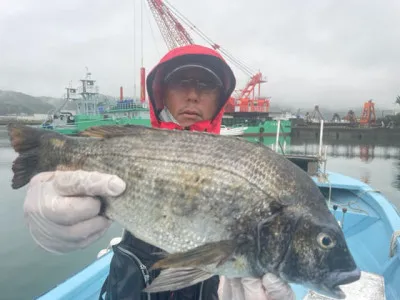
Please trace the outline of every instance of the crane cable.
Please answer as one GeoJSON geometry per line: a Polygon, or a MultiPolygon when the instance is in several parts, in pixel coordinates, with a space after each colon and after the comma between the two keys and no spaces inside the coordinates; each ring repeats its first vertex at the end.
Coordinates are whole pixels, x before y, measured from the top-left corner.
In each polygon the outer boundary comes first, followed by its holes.
{"type": "MultiPolygon", "coordinates": [[[[161,56],[160,50],[159,49],[159,45],[157,43],[157,39],[155,37],[154,31],[152,26],[151,23],[151,18],[147,15],[149,14],[148,10],[145,10],[145,14],[148,22],[149,24],[150,30],[155,47],[156,51],[159,57],[160,56],[161,56]]],[[[146,0],[141,0],[144,1],[146,0]]]]}
{"type": "MultiPolygon", "coordinates": [[[[172,5],[166,0],[163,1],[172,7],[169,8],[174,11],[174,13],[180,17],[187,26],[198,34],[212,46],[218,45],[208,37],[198,28],[188,19],[182,14],[172,5]]],[[[252,70],[242,62],[231,55],[228,51],[223,48],[219,46],[220,52],[226,55],[232,62],[238,66],[246,73],[250,76],[252,76],[255,72],[252,70]]]]}
{"type": "MultiPolygon", "coordinates": [[[[218,45],[217,44],[209,38],[199,29],[189,20],[182,14],[172,5],[166,0],[162,1],[167,4],[169,9],[175,13],[187,26],[198,34],[212,46],[218,45]]],[[[222,53],[228,58],[243,71],[248,75],[252,77],[256,72],[243,63],[243,62],[236,58],[223,48],[219,46],[218,47],[219,51],[222,53]]]]}

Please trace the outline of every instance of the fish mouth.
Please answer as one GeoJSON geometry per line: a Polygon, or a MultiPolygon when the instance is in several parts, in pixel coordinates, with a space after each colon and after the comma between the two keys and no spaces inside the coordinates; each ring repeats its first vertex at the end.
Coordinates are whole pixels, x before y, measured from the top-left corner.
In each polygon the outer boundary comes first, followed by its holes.
{"type": "Polygon", "coordinates": [[[342,299],[347,298],[345,294],[339,286],[342,285],[348,284],[356,281],[360,279],[361,275],[361,272],[359,268],[357,268],[352,271],[346,272],[342,272],[338,271],[330,274],[328,276],[324,282],[323,286],[323,290],[327,292],[328,296],[333,296],[338,299],[342,299]]]}

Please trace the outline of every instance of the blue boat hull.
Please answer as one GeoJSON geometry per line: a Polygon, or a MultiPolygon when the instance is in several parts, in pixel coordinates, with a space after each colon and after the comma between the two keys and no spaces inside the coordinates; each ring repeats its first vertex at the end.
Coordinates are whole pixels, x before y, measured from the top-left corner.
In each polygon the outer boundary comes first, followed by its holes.
{"type": "MultiPolygon", "coordinates": [[[[364,271],[381,275],[384,279],[385,285],[385,295],[387,300],[395,300],[400,299],[400,239],[396,238],[392,242],[393,233],[400,228],[400,215],[394,206],[378,191],[373,190],[369,185],[349,177],[334,173],[328,173],[325,179],[312,177],[326,197],[331,211],[342,225],[347,242],[359,268],[364,271]],[[396,247],[391,256],[389,255],[391,242],[396,247]],[[343,215],[342,208],[346,208],[347,212],[343,215]],[[332,209],[337,206],[337,210],[332,209]]],[[[100,290],[109,270],[109,264],[113,254],[108,252],[75,275],[37,299],[43,300],[64,299],[98,299],[100,290]]],[[[301,285],[292,285],[298,299],[303,299],[309,291],[301,285]]]]}

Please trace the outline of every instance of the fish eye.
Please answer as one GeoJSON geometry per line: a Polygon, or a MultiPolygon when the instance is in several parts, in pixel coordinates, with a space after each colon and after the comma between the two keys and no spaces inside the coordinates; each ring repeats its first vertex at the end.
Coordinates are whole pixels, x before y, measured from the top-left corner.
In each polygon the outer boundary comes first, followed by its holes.
{"type": "Polygon", "coordinates": [[[318,244],[319,244],[321,248],[326,249],[332,249],[336,244],[336,243],[333,238],[329,235],[325,233],[320,233],[317,238],[318,244]]]}

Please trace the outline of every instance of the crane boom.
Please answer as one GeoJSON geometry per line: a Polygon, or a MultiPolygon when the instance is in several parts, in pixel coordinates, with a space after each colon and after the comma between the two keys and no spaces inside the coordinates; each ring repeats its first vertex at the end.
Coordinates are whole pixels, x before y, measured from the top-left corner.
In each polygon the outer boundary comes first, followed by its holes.
{"type": "Polygon", "coordinates": [[[194,44],[194,42],[182,25],[172,13],[162,0],[148,0],[149,7],[159,27],[165,42],[170,50],[180,46],[194,44]]]}
{"type": "Polygon", "coordinates": [[[250,98],[250,96],[252,93],[254,97],[254,91],[257,85],[259,86],[260,83],[266,82],[267,81],[263,80],[262,75],[260,72],[258,72],[250,78],[250,79],[243,90],[241,91],[240,98],[250,98]]]}
{"type": "Polygon", "coordinates": [[[266,82],[261,72],[256,72],[250,68],[240,60],[234,57],[228,51],[217,44],[208,37],[201,31],[172,5],[166,0],[147,0],[148,4],[162,35],[167,47],[171,50],[177,47],[193,44],[195,43],[183,25],[197,33],[203,39],[213,48],[218,51],[229,61],[250,77],[244,89],[237,91],[237,98],[230,98],[225,111],[231,111],[235,110],[251,112],[269,112],[269,98],[260,97],[260,84],[266,82]],[[255,97],[256,87],[258,93],[255,97]]]}

